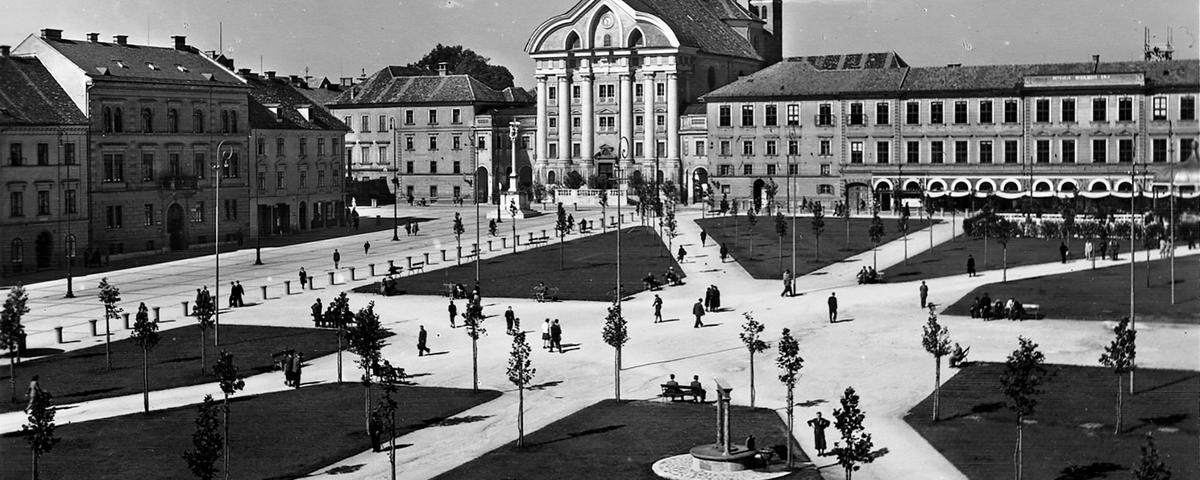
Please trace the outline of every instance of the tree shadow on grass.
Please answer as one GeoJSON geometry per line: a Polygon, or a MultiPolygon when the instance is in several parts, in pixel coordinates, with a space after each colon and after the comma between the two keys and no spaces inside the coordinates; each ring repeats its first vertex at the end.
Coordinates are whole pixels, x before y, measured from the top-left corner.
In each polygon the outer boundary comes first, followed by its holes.
{"type": "Polygon", "coordinates": [[[163,361],[157,364],[164,364],[179,363],[195,361],[200,360],[201,356],[192,356],[188,357],[181,357],[163,361]]]}
{"type": "Polygon", "coordinates": [[[625,427],[622,423],[621,425],[612,425],[584,430],[577,432],[572,432],[563,437],[542,442],[529,444],[529,446],[539,446],[546,445],[563,441],[592,435],[605,433],[625,427]]]}
{"type": "Polygon", "coordinates": [[[1087,480],[1099,478],[1109,478],[1109,473],[1127,469],[1123,466],[1108,462],[1097,462],[1086,465],[1071,465],[1063,469],[1056,478],[1055,480],[1087,480]]]}
{"type": "Polygon", "coordinates": [[[1004,408],[1004,402],[990,402],[988,403],[983,403],[974,405],[969,412],[963,412],[952,416],[941,418],[942,422],[979,414],[994,412],[1004,408]]]}
{"type": "Polygon", "coordinates": [[[564,382],[560,380],[561,381],[553,381],[545,382],[540,384],[527,387],[526,389],[531,391],[536,390],[543,390],[547,388],[554,387],[559,385],[564,382]]]}
{"type": "Polygon", "coordinates": [[[1154,386],[1150,388],[1136,391],[1138,394],[1151,392],[1171,386],[1182,383],[1186,382],[1195,378],[1200,377],[1200,374],[1190,374],[1177,379],[1173,381],[1154,386]]]}
{"type": "Polygon", "coordinates": [[[573,351],[578,350],[581,348],[579,343],[569,343],[567,344],[563,344],[560,349],[560,353],[564,353],[573,351]]]}
{"type": "Polygon", "coordinates": [[[121,390],[124,388],[122,387],[112,387],[108,388],[102,388],[83,391],[66,393],[62,395],[62,398],[69,398],[82,396],[95,395],[100,395],[111,392],[121,390]]]}
{"type": "Polygon", "coordinates": [[[359,464],[355,465],[347,465],[331,468],[324,473],[331,475],[336,475],[352,473],[356,472],[366,465],[364,464],[359,464]]]}
{"type": "Polygon", "coordinates": [[[479,422],[491,417],[490,415],[470,415],[466,416],[445,418],[437,418],[425,420],[422,424],[414,425],[412,426],[416,428],[429,427],[442,427],[453,426],[463,424],[479,422]]]}

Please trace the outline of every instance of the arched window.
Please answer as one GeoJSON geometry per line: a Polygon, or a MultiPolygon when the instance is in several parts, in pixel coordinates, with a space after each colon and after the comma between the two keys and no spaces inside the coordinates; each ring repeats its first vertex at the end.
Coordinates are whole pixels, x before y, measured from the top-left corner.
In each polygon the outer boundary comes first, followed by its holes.
{"type": "Polygon", "coordinates": [[[204,113],[199,109],[195,109],[193,113],[193,133],[204,133],[205,129],[204,124],[204,113]]]}
{"type": "Polygon", "coordinates": [[[230,117],[228,111],[222,111],[221,113],[222,129],[222,133],[230,133],[230,117]]]}
{"type": "Polygon", "coordinates": [[[578,34],[572,31],[568,36],[566,40],[565,47],[566,50],[574,50],[580,48],[580,39],[578,34]]]}
{"type": "Polygon", "coordinates": [[[112,131],[118,133],[123,132],[123,120],[122,109],[119,107],[115,107],[113,110],[113,127],[112,131]]]}
{"type": "Polygon", "coordinates": [[[549,171],[547,174],[547,183],[552,185],[557,183],[556,182],[556,175],[554,171],[549,171]]]}
{"type": "Polygon", "coordinates": [[[143,133],[153,133],[153,111],[149,108],[143,108],[141,112],[142,130],[143,133]]]}
{"type": "Polygon", "coordinates": [[[108,133],[113,131],[113,113],[110,107],[105,106],[102,110],[102,132],[108,133]]]}
{"type": "Polygon", "coordinates": [[[168,110],[168,133],[179,133],[179,126],[178,111],[173,108],[168,110]]]}
{"type": "Polygon", "coordinates": [[[611,47],[612,45],[612,39],[610,34],[605,34],[602,38],[602,46],[605,47],[611,47]]]}
{"type": "Polygon", "coordinates": [[[23,263],[23,241],[19,238],[14,238],[11,243],[10,250],[11,263],[15,264],[19,264],[23,263]]]}
{"type": "Polygon", "coordinates": [[[628,43],[628,47],[639,47],[644,46],[644,38],[640,30],[634,30],[631,34],[628,43]]]}

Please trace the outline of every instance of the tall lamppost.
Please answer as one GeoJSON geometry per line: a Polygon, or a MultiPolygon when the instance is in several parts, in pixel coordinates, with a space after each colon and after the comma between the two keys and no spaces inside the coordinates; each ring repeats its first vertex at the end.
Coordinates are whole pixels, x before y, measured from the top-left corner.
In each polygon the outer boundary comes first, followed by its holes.
{"type": "Polygon", "coordinates": [[[216,301],[214,311],[215,315],[214,324],[214,345],[219,345],[220,305],[220,288],[221,284],[220,273],[220,238],[219,234],[220,212],[220,202],[219,198],[220,186],[220,179],[223,173],[227,172],[235,152],[231,151],[225,155],[221,155],[221,149],[227,140],[223,140],[217,145],[216,156],[212,165],[214,173],[214,234],[215,272],[215,280],[214,297],[216,301]]]}
{"type": "Polygon", "coordinates": [[[394,117],[389,119],[389,128],[391,132],[393,151],[393,165],[394,175],[391,181],[393,185],[393,241],[399,241],[398,234],[398,206],[400,190],[398,159],[400,148],[396,136],[395,120],[394,117]]]}
{"type": "MultiPolygon", "coordinates": [[[[66,247],[65,256],[67,260],[68,273],[67,278],[67,290],[64,298],[74,298],[73,287],[73,259],[75,255],[76,240],[71,231],[75,209],[66,210],[67,217],[67,226],[66,247]]],[[[63,133],[59,130],[58,137],[58,144],[60,164],[65,165],[67,178],[70,179],[70,164],[62,161],[64,159],[63,140],[63,133]]]]}
{"type": "Polygon", "coordinates": [[[616,231],[616,270],[615,303],[619,311],[621,307],[622,298],[621,277],[621,242],[622,216],[620,208],[625,199],[625,190],[623,186],[625,179],[625,169],[620,165],[628,159],[630,140],[626,137],[622,136],[620,139],[620,148],[618,164],[614,168],[614,172],[617,182],[617,213],[618,223],[616,231]]]}

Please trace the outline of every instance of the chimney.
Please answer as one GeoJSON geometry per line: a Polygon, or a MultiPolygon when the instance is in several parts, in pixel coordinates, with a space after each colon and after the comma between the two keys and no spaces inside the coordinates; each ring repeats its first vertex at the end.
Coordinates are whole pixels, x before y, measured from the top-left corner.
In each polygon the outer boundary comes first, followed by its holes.
{"type": "Polygon", "coordinates": [[[92,43],[98,43],[99,41],[99,33],[93,32],[86,34],[88,41],[92,43]]]}
{"type": "Polygon", "coordinates": [[[439,76],[445,76],[449,73],[447,71],[448,69],[448,62],[439,62],[437,67],[437,71],[439,76]]]}
{"type": "Polygon", "coordinates": [[[186,36],[180,35],[170,37],[174,40],[174,48],[178,50],[187,50],[186,36]]]}
{"type": "Polygon", "coordinates": [[[46,28],[41,30],[41,34],[42,38],[50,40],[62,40],[62,29],[56,29],[46,28]]]}
{"type": "Polygon", "coordinates": [[[245,76],[250,75],[251,71],[249,68],[242,68],[237,70],[237,74],[245,76]]]}
{"type": "Polygon", "coordinates": [[[265,71],[264,73],[268,79],[275,79],[276,73],[275,71],[265,71]]]}
{"type": "Polygon", "coordinates": [[[1098,54],[1093,54],[1092,56],[1093,68],[1093,73],[1096,73],[1098,71],[1100,60],[1100,55],[1098,54]]]}
{"type": "Polygon", "coordinates": [[[0,57],[9,57],[10,55],[10,46],[8,45],[0,45],[0,57]]]}
{"type": "Polygon", "coordinates": [[[129,38],[125,35],[114,35],[113,40],[114,38],[114,43],[118,44],[119,45],[127,45],[127,38],[129,38]]]}

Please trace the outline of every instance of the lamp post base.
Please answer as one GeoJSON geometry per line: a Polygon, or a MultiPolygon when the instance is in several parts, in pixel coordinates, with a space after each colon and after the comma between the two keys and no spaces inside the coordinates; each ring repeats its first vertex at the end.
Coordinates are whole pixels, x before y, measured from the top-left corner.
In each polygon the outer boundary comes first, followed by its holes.
{"type": "Polygon", "coordinates": [[[529,194],[518,192],[506,192],[501,195],[500,209],[496,212],[489,213],[488,217],[492,219],[507,218],[513,218],[512,212],[509,210],[514,204],[517,208],[515,218],[520,219],[535,217],[542,213],[530,208],[529,194]]]}

